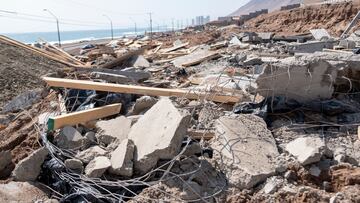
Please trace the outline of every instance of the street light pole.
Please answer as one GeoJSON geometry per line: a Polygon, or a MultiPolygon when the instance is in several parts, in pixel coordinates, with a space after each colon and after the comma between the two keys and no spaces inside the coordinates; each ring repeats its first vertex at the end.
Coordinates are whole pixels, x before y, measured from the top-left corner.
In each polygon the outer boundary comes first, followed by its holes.
{"type": "Polygon", "coordinates": [[[102,15],[107,18],[110,22],[111,28],[111,37],[113,41],[114,38],[113,25],[113,23],[110,17],[104,14],[102,15]]]}
{"type": "Polygon", "coordinates": [[[152,22],[153,24],[152,17],[152,13],[151,12],[147,13],[149,14],[150,20],[150,41],[152,44],[152,36],[153,38],[152,33],[153,33],[152,28],[152,22]]]}
{"type": "Polygon", "coordinates": [[[61,40],[60,31],[59,24],[59,20],[51,11],[47,9],[43,9],[43,11],[47,12],[52,16],[55,18],[57,25],[57,29],[58,39],[59,47],[61,47],[61,40]]]}
{"type": "Polygon", "coordinates": [[[137,36],[137,25],[136,21],[131,18],[129,19],[132,21],[133,21],[135,28],[134,26],[135,36],[137,36]]]}

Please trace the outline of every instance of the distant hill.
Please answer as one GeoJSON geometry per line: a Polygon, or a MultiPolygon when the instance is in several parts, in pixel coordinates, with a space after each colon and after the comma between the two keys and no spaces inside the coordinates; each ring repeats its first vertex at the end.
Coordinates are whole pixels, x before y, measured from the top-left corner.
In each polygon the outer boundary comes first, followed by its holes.
{"type": "Polygon", "coordinates": [[[263,9],[267,9],[270,11],[269,12],[280,9],[283,5],[284,6],[292,4],[300,3],[303,1],[301,0],[250,0],[248,3],[229,15],[230,16],[236,16],[248,14],[251,12],[252,12],[263,9]]]}

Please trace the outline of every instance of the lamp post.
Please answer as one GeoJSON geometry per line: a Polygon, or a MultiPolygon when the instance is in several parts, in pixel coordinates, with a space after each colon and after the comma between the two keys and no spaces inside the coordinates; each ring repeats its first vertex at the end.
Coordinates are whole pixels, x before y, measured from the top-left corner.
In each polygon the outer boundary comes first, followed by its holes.
{"type": "Polygon", "coordinates": [[[59,25],[59,19],[48,9],[43,9],[43,11],[47,12],[52,16],[55,18],[57,24],[57,28],[58,38],[59,47],[61,47],[61,39],[59,25]]]}
{"type": "Polygon", "coordinates": [[[102,15],[107,18],[110,22],[111,30],[111,37],[113,41],[114,38],[113,25],[113,23],[110,17],[104,14],[102,15]]]}
{"type": "Polygon", "coordinates": [[[136,21],[131,18],[130,19],[132,22],[133,20],[134,26],[135,36],[137,36],[137,25],[136,21]]]}

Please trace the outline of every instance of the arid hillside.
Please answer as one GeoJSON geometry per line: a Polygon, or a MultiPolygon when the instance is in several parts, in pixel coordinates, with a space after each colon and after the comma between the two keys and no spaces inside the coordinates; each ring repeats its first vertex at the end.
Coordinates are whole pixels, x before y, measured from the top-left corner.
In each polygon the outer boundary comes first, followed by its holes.
{"type": "Polygon", "coordinates": [[[251,12],[252,12],[263,9],[268,9],[270,13],[271,12],[281,8],[283,6],[294,4],[302,2],[302,0],[270,0],[272,1],[266,0],[250,0],[249,2],[234,12],[229,15],[232,16],[236,16],[250,13],[251,12]]]}
{"type": "MultiPolygon", "coordinates": [[[[320,28],[324,28],[328,30],[332,35],[338,36],[342,33],[346,26],[351,20],[358,12],[360,8],[359,3],[347,3],[343,4],[325,5],[301,8],[288,11],[276,12],[265,15],[262,15],[254,19],[249,21],[245,24],[247,28],[252,31],[267,32],[274,32],[286,34],[290,34],[303,33],[307,32],[311,29],[320,28]]],[[[355,30],[358,26],[354,28],[355,30]]]]}

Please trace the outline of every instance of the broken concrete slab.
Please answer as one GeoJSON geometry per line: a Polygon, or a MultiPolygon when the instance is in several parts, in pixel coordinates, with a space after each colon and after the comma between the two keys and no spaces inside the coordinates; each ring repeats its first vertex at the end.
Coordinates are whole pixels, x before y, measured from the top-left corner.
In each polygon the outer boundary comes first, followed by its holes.
{"type": "Polygon", "coordinates": [[[279,155],[274,138],[273,138],[271,133],[267,128],[267,126],[263,119],[254,115],[230,115],[221,117],[217,120],[215,125],[216,131],[216,138],[211,144],[211,145],[215,152],[214,156],[217,162],[222,168],[229,181],[230,185],[240,189],[248,189],[262,182],[275,173],[276,169],[275,159],[279,155]]]}
{"type": "Polygon", "coordinates": [[[310,41],[312,42],[300,43],[296,43],[289,45],[288,46],[288,52],[292,54],[297,53],[313,53],[318,51],[322,51],[324,49],[333,49],[334,45],[338,42],[334,41],[310,41]]]}
{"type": "Polygon", "coordinates": [[[109,170],[110,173],[121,176],[130,177],[133,175],[133,158],[134,154],[135,146],[132,140],[126,139],[120,143],[120,144],[111,154],[111,166],[109,170]]]}
{"type": "Polygon", "coordinates": [[[156,98],[148,96],[143,96],[136,100],[136,101],[131,111],[133,115],[137,115],[140,114],[145,111],[149,109],[154,105],[156,104],[158,100],[156,98]]]}
{"type": "Polygon", "coordinates": [[[11,151],[0,151],[0,171],[1,171],[7,167],[8,165],[12,163],[12,158],[11,151]]]}
{"type": "Polygon", "coordinates": [[[96,124],[96,128],[98,129],[98,133],[96,135],[98,142],[103,144],[108,145],[117,139],[121,142],[122,140],[126,139],[130,130],[131,126],[131,120],[123,116],[121,116],[114,119],[109,120],[105,121],[98,121],[96,124]]]}
{"type": "Polygon", "coordinates": [[[334,91],[334,81],[338,74],[336,69],[329,63],[324,60],[317,59],[313,59],[309,61],[305,61],[291,56],[290,58],[284,59],[276,63],[266,65],[261,75],[257,78],[256,83],[258,84],[258,88],[257,92],[264,97],[268,98],[271,97],[281,96],[301,102],[305,102],[320,99],[330,99],[334,91]]]}
{"type": "Polygon", "coordinates": [[[48,154],[48,152],[47,148],[43,147],[35,151],[26,158],[22,160],[18,163],[13,171],[12,175],[16,181],[35,181],[39,175],[41,170],[41,167],[45,159],[48,154]]]}
{"type": "Polygon", "coordinates": [[[134,159],[134,167],[140,174],[144,174],[156,166],[158,159],[171,159],[178,154],[182,141],[186,133],[189,124],[190,118],[189,114],[184,115],[175,108],[170,99],[166,98],[162,98],[148,111],[133,126],[129,134],[129,139],[133,140],[136,147],[134,159]]]}
{"type": "Polygon", "coordinates": [[[132,66],[136,68],[149,68],[150,66],[150,64],[148,60],[147,59],[146,60],[144,56],[140,55],[135,57],[134,58],[134,59],[132,63],[132,66]]]}
{"type": "Polygon", "coordinates": [[[111,165],[110,160],[106,157],[104,156],[100,156],[95,158],[86,166],[85,170],[85,174],[90,178],[98,178],[102,176],[105,172],[111,165]]]}
{"type": "Polygon", "coordinates": [[[230,46],[237,46],[241,44],[241,42],[238,37],[234,36],[233,37],[230,41],[229,44],[230,42],[230,46]]]}
{"type": "Polygon", "coordinates": [[[324,142],[321,138],[309,137],[301,137],[303,138],[298,138],[295,140],[291,142],[286,145],[286,151],[288,151],[291,155],[295,156],[300,163],[301,164],[305,166],[314,163],[319,162],[321,158],[325,152],[326,147],[324,142]]]}
{"type": "Polygon", "coordinates": [[[327,40],[331,38],[330,34],[324,29],[323,28],[321,29],[314,29],[310,30],[311,33],[315,39],[319,41],[323,40],[327,40]]]}
{"type": "Polygon", "coordinates": [[[172,61],[173,64],[177,67],[186,67],[195,65],[199,64],[204,61],[213,59],[219,57],[219,54],[217,52],[213,51],[209,51],[209,47],[202,47],[202,49],[199,49],[192,53],[188,55],[179,57],[172,61]]]}
{"type": "Polygon", "coordinates": [[[259,65],[263,64],[263,62],[261,58],[259,57],[248,57],[244,62],[243,60],[243,65],[246,66],[250,66],[259,65]]]}
{"type": "Polygon", "coordinates": [[[64,163],[67,168],[72,170],[81,174],[84,170],[84,168],[83,164],[80,160],[76,159],[66,159],[64,163]]]}
{"type": "Polygon", "coordinates": [[[78,153],[75,157],[80,160],[84,163],[86,164],[88,163],[96,157],[100,156],[104,156],[108,153],[107,151],[103,149],[98,146],[94,146],[87,149],[78,153]]]}
{"type": "Polygon", "coordinates": [[[36,202],[40,202],[48,200],[48,197],[46,193],[47,191],[38,184],[29,182],[17,182],[11,181],[11,182],[4,184],[0,184],[0,202],[5,203],[25,203],[36,202]]]}
{"type": "Polygon", "coordinates": [[[67,126],[61,129],[59,134],[55,139],[56,145],[61,148],[66,149],[76,149],[80,148],[85,144],[86,140],[75,128],[70,126],[67,126]]]}

